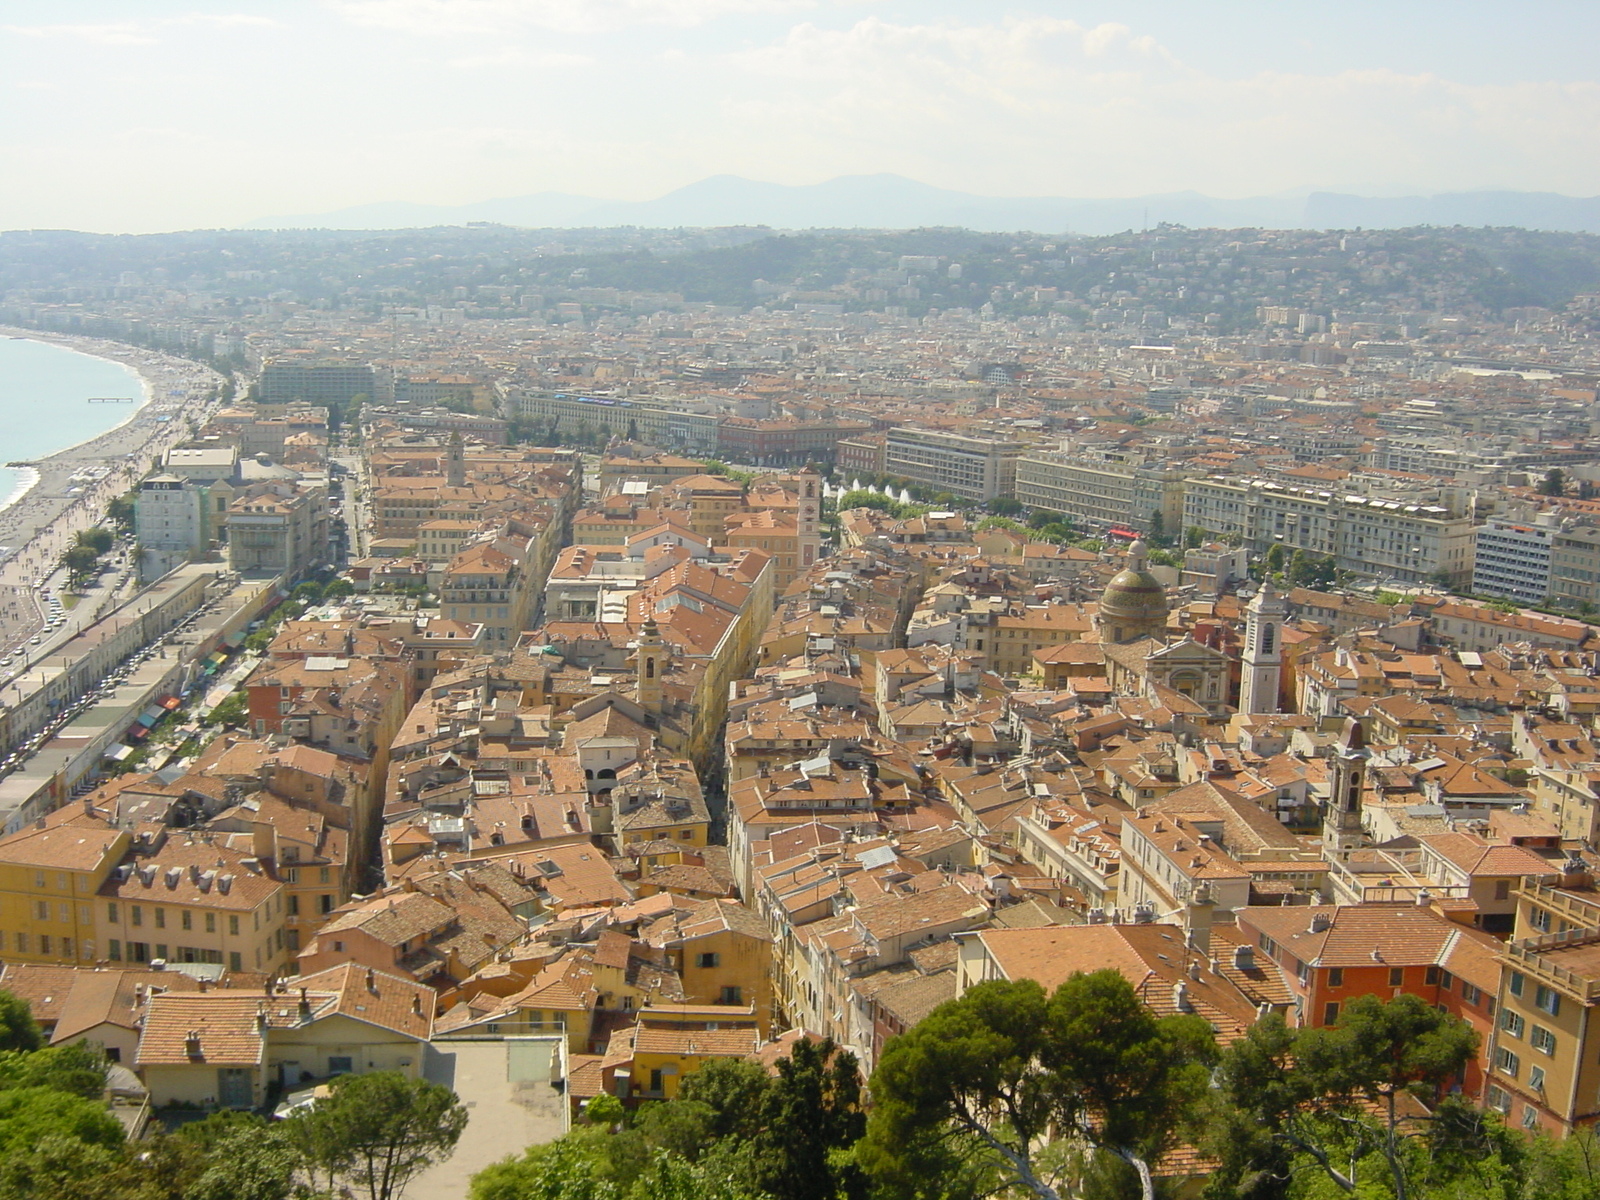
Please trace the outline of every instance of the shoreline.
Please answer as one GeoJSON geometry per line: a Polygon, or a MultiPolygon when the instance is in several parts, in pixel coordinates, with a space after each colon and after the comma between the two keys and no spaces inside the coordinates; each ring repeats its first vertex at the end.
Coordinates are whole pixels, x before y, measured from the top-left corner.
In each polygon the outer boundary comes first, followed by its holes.
{"type": "Polygon", "coordinates": [[[144,396],[125,419],[102,433],[37,459],[20,460],[14,469],[30,473],[0,508],[0,545],[8,548],[0,567],[0,654],[27,640],[44,622],[36,581],[48,579],[78,532],[100,523],[111,500],[129,491],[148,473],[150,461],[189,436],[188,422],[205,417],[209,395],[225,378],[203,364],[124,343],[78,335],[0,326],[0,336],[37,341],[120,364],[138,375],[144,396]]]}

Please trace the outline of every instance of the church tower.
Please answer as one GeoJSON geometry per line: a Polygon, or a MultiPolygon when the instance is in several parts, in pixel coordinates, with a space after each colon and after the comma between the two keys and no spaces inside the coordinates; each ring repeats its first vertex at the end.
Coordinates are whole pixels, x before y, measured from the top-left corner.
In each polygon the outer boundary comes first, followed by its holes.
{"type": "Polygon", "coordinates": [[[660,717],[663,710],[663,691],[662,678],[670,661],[668,648],[653,617],[646,619],[637,644],[635,656],[636,676],[636,700],[647,713],[660,717]]]}
{"type": "Polygon", "coordinates": [[[465,486],[466,481],[463,440],[459,432],[453,432],[449,438],[445,463],[446,486],[457,488],[465,486]]]}
{"type": "Polygon", "coordinates": [[[1247,608],[1247,623],[1243,656],[1239,711],[1246,714],[1271,714],[1279,711],[1282,663],[1281,632],[1287,609],[1285,602],[1269,581],[1264,581],[1247,608]]]}
{"type": "Polygon", "coordinates": [[[1362,728],[1355,719],[1349,718],[1333,751],[1330,776],[1330,794],[1323,823],[1323,853],[1331,859],[1348,860],[1351,851],[1369,844],[1362,823],[1361,799],[1368,757],[1362,728]]]}
{"type": "Polygon", "coordinates": [[[802,572],[807,570],[820,558],[821,548],[820,521],[821,516],[822,488],[821,476],[808,465],[798,473],[799,488],[797,522],[797,569],[802,572]]]}

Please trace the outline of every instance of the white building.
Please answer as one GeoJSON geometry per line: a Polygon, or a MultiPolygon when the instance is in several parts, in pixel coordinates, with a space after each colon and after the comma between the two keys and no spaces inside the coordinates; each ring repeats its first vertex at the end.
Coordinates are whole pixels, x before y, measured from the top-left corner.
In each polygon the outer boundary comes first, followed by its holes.
{"type": "Polygon", "coordinates": [[[1530,525],[1493,517],[1475,530],[1475,556],[1471,590],[1478,595],[1505,597],[1526,603],[1539,603],[1546,599],[1550,591],[1553,545],[1559,530],[1554,514],[1540,513],[1530,525]]]}
{"type": "Polygon", "coordinates": [[[888,431],[885,443],[885,471],[971,500],[985,501],[1014,494],[1018,459],[1025,447],[1022,443],[1006,439],[917,428],[899,428],[888,431]]]}

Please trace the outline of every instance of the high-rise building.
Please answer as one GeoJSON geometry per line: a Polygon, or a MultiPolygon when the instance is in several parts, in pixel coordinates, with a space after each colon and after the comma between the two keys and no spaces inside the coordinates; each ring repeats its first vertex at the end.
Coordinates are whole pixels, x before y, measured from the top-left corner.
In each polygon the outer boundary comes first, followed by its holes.
{"type": "Polygon", "coordinates": [[[1025,449],[1023,443],[1002,438],[905,427],[888,431],[885,444],[885,473],[919,482],[969,500],[985,501],[1014,494],[1018,459],[1025,449]]]}
{"type": "Polygon", "coordinates": [[[1474,566],[1471,589],[1477,595],[1503,597],[1526,603],[1541,603],[1549,596],[1553,545],[1559,530],[1554,514],[1542,513],[1528,524],[1493,517],[1475,530],[1474,566]]]}

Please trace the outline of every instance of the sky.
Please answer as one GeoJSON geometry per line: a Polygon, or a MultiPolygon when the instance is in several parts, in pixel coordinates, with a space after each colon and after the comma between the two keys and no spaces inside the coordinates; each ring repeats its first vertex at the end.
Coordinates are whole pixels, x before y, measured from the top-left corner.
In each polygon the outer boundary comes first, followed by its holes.
{"type": "Polygon", "coordinates": [[[717,173],[798,185],[850,174],[895,172],[933,185],[990,196],[1121,197],[1188,189],[1229,198],[1329,190],[1395,196],[1490,188],[1600,195],[1600,5],[1591,0],[1345,0],[1313,6],[1280,0],[1047,0],[1013,5],[1001,0],[254,0],[215,4],[142,0],[0,0],[0,229],[61,227],[120,233],[226,226],[383,201],[454,204],[547,192],[644,201],[717,173]]]}

